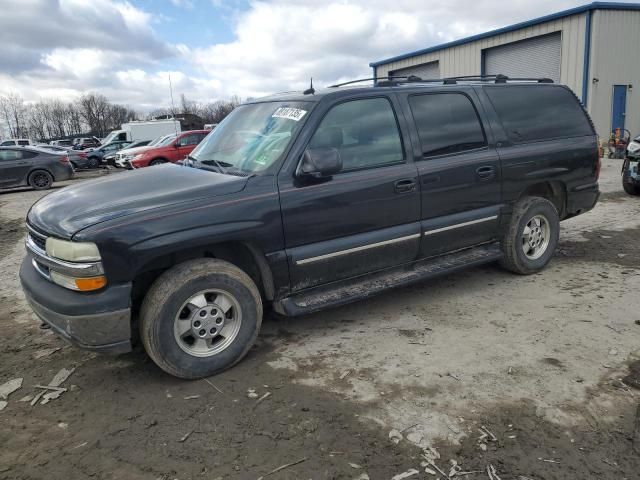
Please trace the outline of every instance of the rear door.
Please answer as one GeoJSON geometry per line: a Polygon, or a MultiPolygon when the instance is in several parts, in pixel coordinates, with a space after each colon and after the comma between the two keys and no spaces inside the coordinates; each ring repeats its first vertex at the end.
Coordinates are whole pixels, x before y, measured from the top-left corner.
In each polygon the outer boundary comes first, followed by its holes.
{"type": "Polygon", "coordinates": [[[411,159],[411,147],[406,135],[406,123],[397,113],[396,97],[378,96],[350,99],[316,111],[308,126],[314,133],[309,141],[297,145],[292,154],[295,163],[282,171],[278,178],[285,240],[293,291],[359,275],[412,261],[417,258],[420,236],[419,212],[420,200],[417,184],[417,170],[411,159]],[[329,178],[304,181],[295,177],[294,170],[306,148],[334,148],[341,154],[343,170],[329,178]]]}
{"type": "Polygon", "coordinates": [[[4,149],[0,150],[0,186],[4,187],[17,186],[22,184],[30,168],[30,162],[23,158],[23,151],[11,148],[13,149],[4,149]]]}
{"type": "Polygon", "coordinates": [[[421,218],[422,238],[420,252],[421,257],[432,256],[490,241],[497,237],[498,231],[501,194],[501,176],[500,161],[491,141],[490,132],[484,126],[482,110],[478,108],[474,90],[408,94],[404,96],[408,113],[415,122],[416,148],[414,152],[420,181],[421,197],[421,218]]]}

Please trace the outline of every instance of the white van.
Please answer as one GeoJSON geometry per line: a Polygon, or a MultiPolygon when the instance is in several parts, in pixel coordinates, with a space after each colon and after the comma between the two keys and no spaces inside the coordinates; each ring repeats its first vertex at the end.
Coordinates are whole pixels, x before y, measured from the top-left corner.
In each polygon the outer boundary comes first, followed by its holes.
{"type": "Polygon", "coordinates": [[[25,146],[34,145],[36,144],[29,139],[20,138],[22,139],[11,139],[5,140],[0,143],[0,146],[25,146]]]}

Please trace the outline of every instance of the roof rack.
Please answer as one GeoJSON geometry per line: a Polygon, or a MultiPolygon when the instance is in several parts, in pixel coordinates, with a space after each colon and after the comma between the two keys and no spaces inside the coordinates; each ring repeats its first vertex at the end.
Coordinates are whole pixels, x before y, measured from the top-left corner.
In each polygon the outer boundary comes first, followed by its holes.
{"type": "Polygon", "coordinates": [[[439,83],[446,85],[458,84],[460,82],[504,83],[513,82],[526,82],[549,83],[554,83],[552,79],[546,78],[510,77],[500,74],[495,75],[475,75],[448,77],[440,79],[424,79],[415,75],[403,76],[391,76],[359,79],[332,85],[328,88],[335,88],[367,81],[373,81],[375,86],[379,87],[392,86],[411,84],[439,83]]]}

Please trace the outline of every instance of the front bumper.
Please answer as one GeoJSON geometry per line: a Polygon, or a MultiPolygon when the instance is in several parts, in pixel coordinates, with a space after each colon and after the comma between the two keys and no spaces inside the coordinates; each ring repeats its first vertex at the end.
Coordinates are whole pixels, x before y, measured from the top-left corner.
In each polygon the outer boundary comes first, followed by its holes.
{"type": "Polygon", "coordinates": [[[103,353],[124,353],[131,350],[131,315],[130,304],[131,284],[110,286],[96,293],[85,293],[68,290],[49,281],[36,271],[32,263],[33,257],[28,253],[20,268],[20,278],[25,297],[37,316],[58,334],[78,347],[103,353]]]}

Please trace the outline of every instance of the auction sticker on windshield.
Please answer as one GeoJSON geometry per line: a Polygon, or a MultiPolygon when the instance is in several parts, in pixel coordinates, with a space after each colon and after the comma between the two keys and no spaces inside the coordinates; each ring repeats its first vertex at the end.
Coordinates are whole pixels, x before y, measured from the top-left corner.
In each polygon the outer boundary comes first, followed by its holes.
{"type": "Polygon", "coordinates": [[[272,117],[279,118],[283,118],[292,120],[297,121],[301,120],[307,111],[298,108],[288,107],[280,107],[273,113],[272,117]]]}

